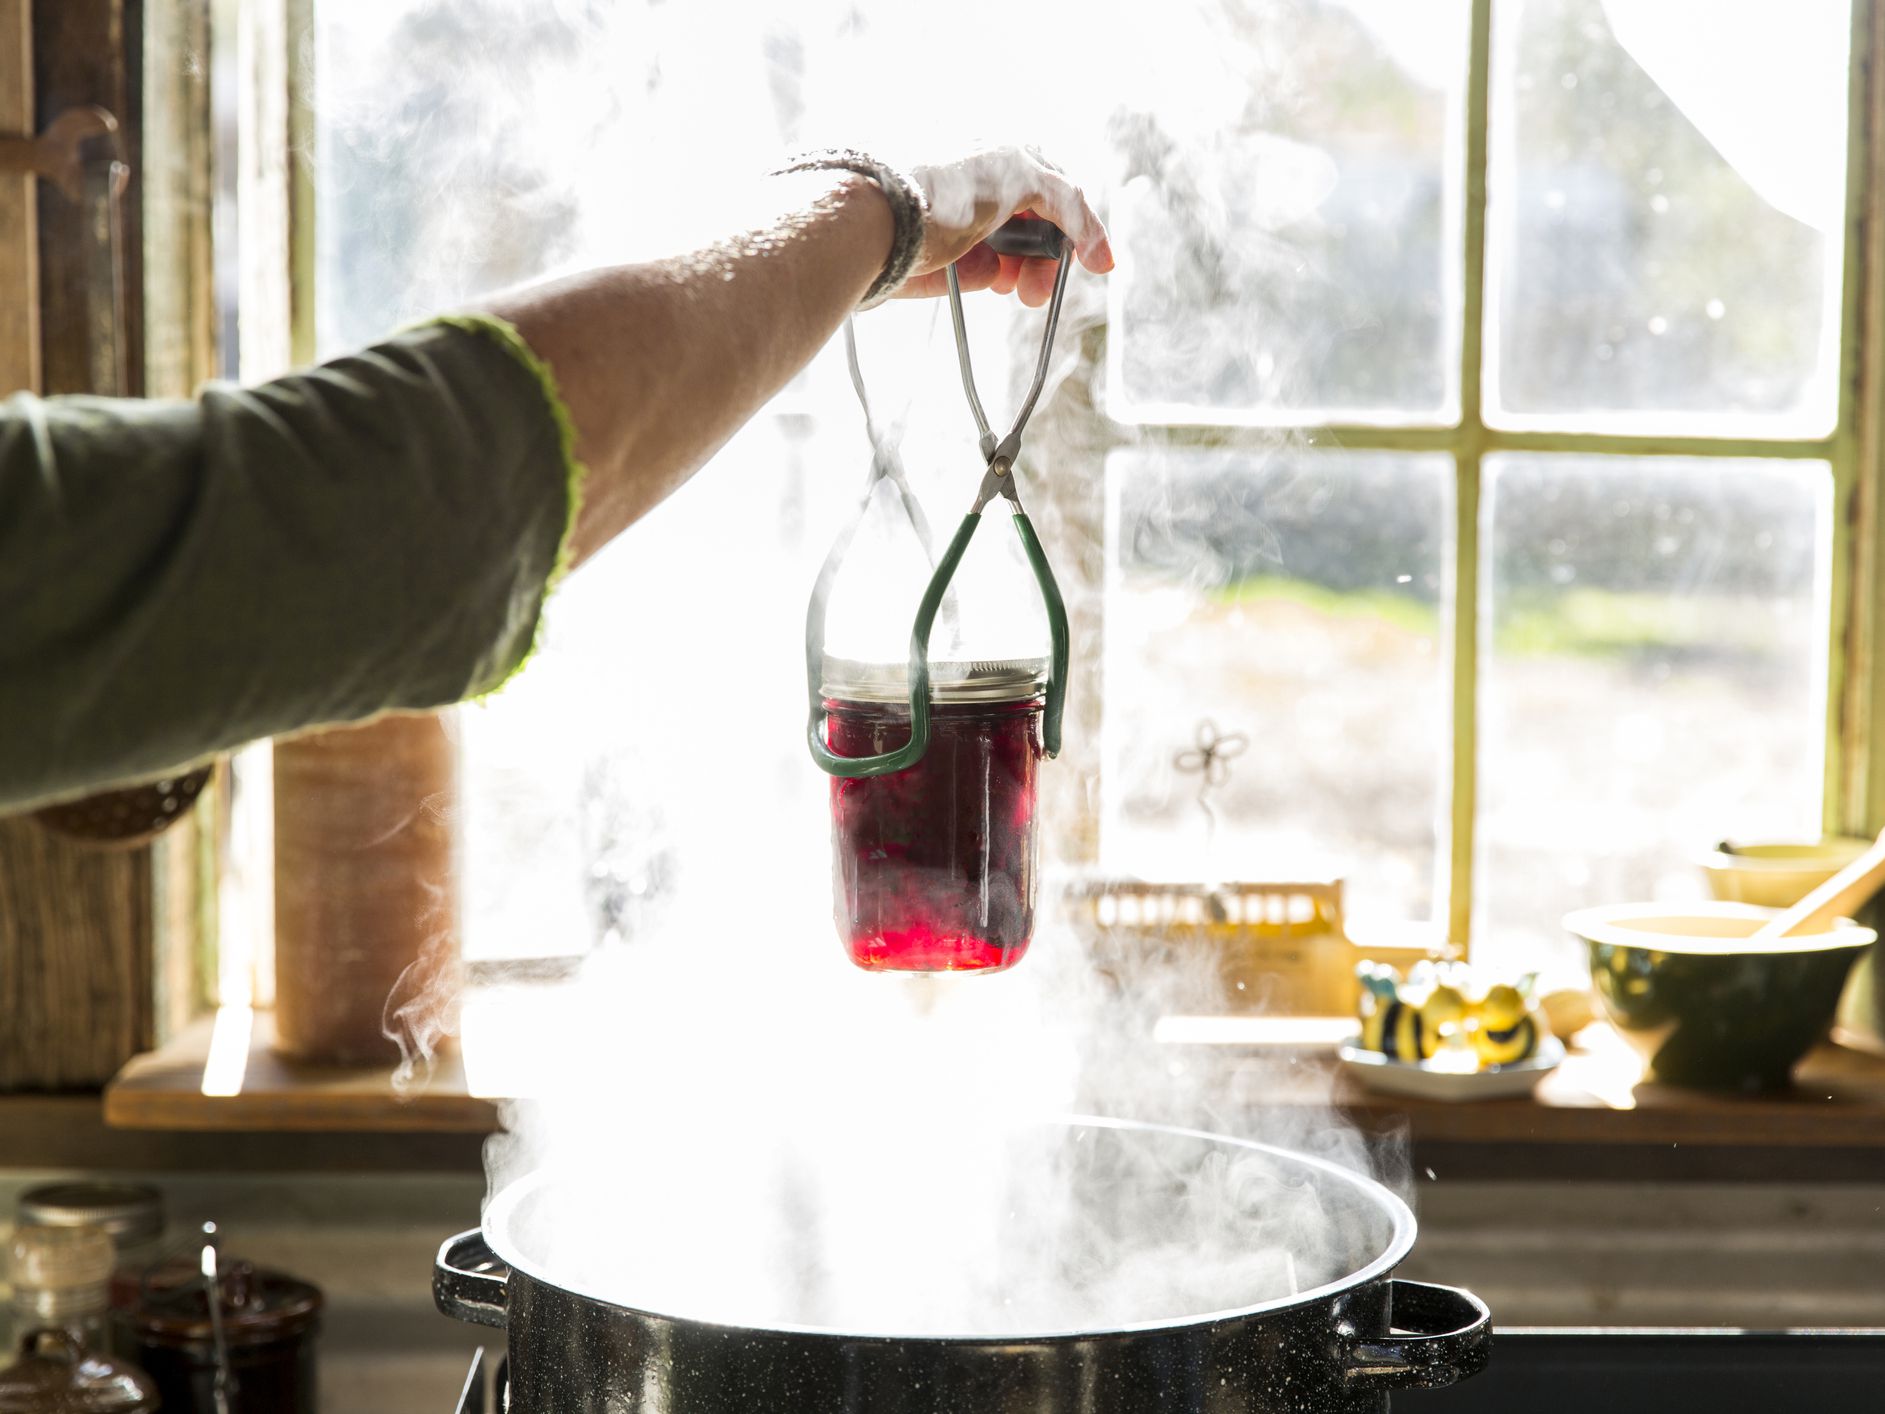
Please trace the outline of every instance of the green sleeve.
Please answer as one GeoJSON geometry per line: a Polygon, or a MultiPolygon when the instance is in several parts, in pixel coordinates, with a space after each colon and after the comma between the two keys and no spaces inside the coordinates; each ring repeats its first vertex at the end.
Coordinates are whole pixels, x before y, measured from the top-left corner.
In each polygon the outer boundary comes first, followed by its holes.
{"type": "Polygon", "coordinates": [[[549,372],[501,320],[470,316],[418,327],[361,353],[249,389],[214,384],[190,403],[16,396],[0,404],[0,810],[23,807],[119,781],[147,778],[257,738],[399,710],[433,709],[498,687],[528,656],[546,593],[559,570],[580,487],[571,431],[549,372]]]}

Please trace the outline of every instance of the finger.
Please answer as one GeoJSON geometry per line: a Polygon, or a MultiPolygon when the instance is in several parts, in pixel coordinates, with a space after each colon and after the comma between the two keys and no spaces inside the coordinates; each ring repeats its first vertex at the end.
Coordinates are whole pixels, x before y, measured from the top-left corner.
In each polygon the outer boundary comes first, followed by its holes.
{"type": "Polygon", "coordinates": [[[1056,224],[1073,243],[1082,265],[1094,273],[1105,274],[1113,268],[1114,260],[1106,230],[1082,189],[1044,166],[1037,174],[1037,190],[1029,203],[1033,210],[1056,224]]]}
{"type": "Polygon", "coordinates": [[[1058,274],[1059,262],[1035,258],[1026,261],[1018,283],[1018,292],[1022,303],[1030,308],[1040,307],[1050,299],[1058,274]]]}
{"type": "Polygon", "coordinates": [[[998,257],[999,269],[987,287],[999,294],[1006,295],[1014,292],[1020,277],[1023,261],[1021,257],[1003,255],[998,257]]]}
{"type": "Polygon", "coordinates": [[[1001,269],[1001,258],[985,243],[977,243],[955,264],[962,288],[978,290],[987,288],[1001,269]]]}

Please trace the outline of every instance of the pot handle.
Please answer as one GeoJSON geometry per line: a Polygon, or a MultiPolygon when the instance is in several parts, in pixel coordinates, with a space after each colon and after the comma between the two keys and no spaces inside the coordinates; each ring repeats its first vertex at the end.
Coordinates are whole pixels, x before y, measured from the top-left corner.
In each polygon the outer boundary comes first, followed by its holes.
{"type": "Polygon", "coordinates": [[[1473,1294],[1460,1289],[1394,1278],[1389,1283],[1393,1333],[1358,1342],[1347,1355],[1346,1379],[1349,1385],[1381,1390],[1445,1387],[1482,1372],[1489,1360],[1492,1330],[1489,1308],[1473,1294]]]}
{"type": "Polygon", "coordinates": [[[436,1307],[445,1315],[474,1324],[503,1329],[507,1327],[507,1285],[510,1269],[488,1246],[480,1229],[472,1229],[448,1239],[441,1247],[435,1261],[433,1291],[436,1307]]]}

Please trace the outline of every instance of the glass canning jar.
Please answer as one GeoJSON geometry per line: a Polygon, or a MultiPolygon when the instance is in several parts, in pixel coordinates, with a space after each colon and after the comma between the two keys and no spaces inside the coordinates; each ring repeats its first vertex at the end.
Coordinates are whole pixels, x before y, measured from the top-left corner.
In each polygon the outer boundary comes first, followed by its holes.
{"type": "MultiPolygon", "coordinates": [[[[868,971],[997,972],[1019,963],[1031,939],[1036,889],[1036,795],[1046,663],[1040,659],[931,663],[931,741],[919,762],[894,774],[830,780],[836,924],[851,960],[868,971]]],[[[828,659],[824,680],[827,745],[838,756],[859,757],[894,751],[910,739],[907,668],[900,664],[862,664],[828,659]]]]}

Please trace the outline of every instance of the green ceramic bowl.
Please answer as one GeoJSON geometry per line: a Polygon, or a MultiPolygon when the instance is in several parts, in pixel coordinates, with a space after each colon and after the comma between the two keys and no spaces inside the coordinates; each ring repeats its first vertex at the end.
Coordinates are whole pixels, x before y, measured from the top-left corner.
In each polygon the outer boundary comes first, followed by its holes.
{"type": "Polygon", "coordinates": [[[1828,931],[1752,946],[1746,940],[1777,910],[1733,902],[1663,904],[1643,903],[1584,910],[1567,916],[1563,926],[1588,944],[1594,986],[1615,1028],[1644,1056],[1655,1078],[1671,1084],[1734,1090],[1779,1089],[1790,1084],[1793,1065],[1828,1031],[1844,982],[1857,957],[1878,937],[1874,930],[1841,919],[1828,931]]]}
{"type": "MultiPolygon", "coordinates": [[[[1812,841],[1731,841],[1697,859],[1716,898],[1780,907],[1791,905],[1865,851],[1872,842],[1864,837],[1831,836],[1812,841]]],[[[1843,1044],[1885,1056],[1885,966],[1881,965],[1879,945],[1874,945],[1856,963],[1836,1011],[1834,1037],[1843,1044]]],[[[1853,911],[1856,922],[1885,932],[1885,893],[1853,911]]]]}

